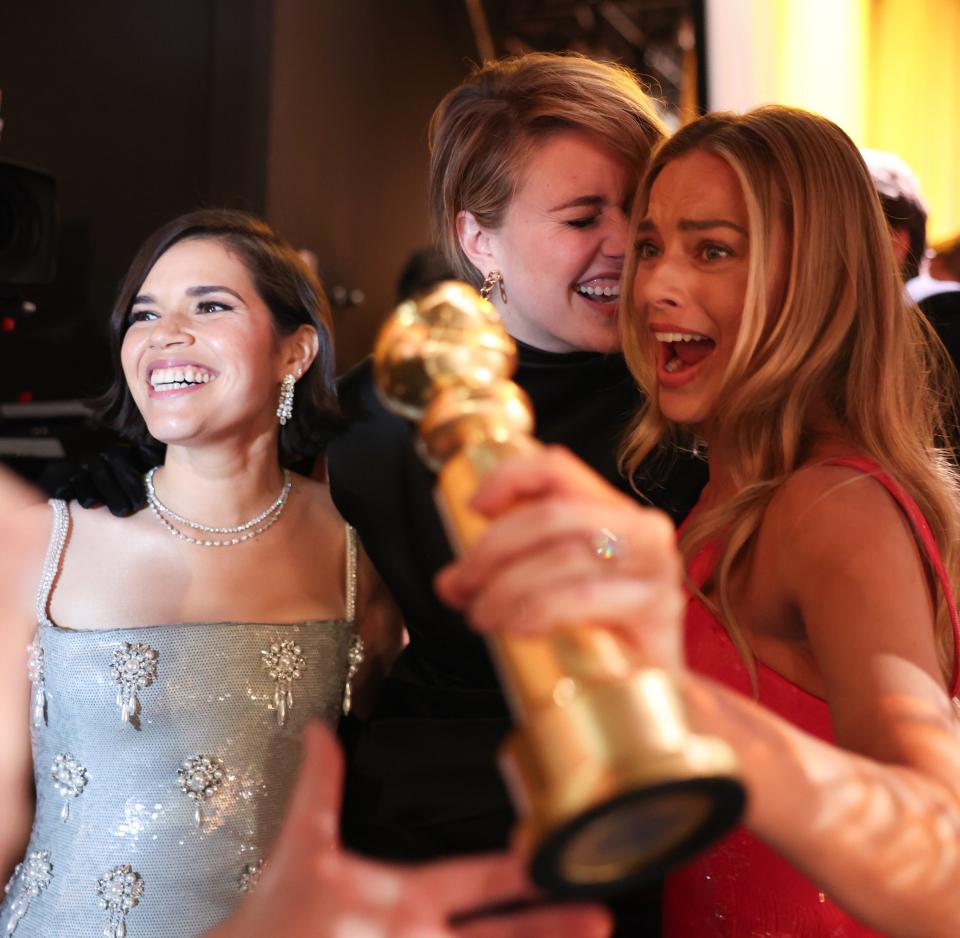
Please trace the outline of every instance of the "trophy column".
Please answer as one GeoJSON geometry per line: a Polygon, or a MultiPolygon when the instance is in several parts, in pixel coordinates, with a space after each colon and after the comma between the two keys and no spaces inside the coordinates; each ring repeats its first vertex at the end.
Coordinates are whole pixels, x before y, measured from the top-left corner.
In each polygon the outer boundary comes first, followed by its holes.
{"type": "MultiPolygon", "coordinates": [[[[657,876],[706,845],[736,821],[745,802],[733,752],[721,739],[692,734],[670,675],[631,659],[631,650],[610,632],[586,623],[545,636],[496,635],[488,640],[517,728],[501,751],[500,765],[520,820],[519,840],[530,857],[531,877],[543,888],[566,894],[597,895],[622,891],[657,876]]],[[[379,393],[390,408],[419,423],[417,445],[423,459],[438,473],[437,504],[455,551],[462,551],[482,532],[487,521],[468,506],[483,476],[506,458],[541,445],[532,437],[533,415],[522,389],[508,379],[516,367],[516,346],[499,322],[493,307],[466,284],[445,282],[416,301],[404,302],[382,328],[373,355],[379,393]]]]}

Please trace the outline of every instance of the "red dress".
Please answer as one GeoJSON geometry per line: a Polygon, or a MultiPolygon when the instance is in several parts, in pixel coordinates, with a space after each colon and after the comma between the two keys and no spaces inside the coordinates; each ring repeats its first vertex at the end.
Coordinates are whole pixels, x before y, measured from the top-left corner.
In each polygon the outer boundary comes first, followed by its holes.
{"type": "MultiPolygon", "coordinates": [[[[663,933],[666,938],[863,938],[878,935],[837,907],[818,886],[744,828],[740,827],[669,877],[665,886],[663,933]]],[[[725,629],[698,598],[689,596],[685,625],[687,663],[693,670],[746,695],[753,696],[748,673],[725,629]]],[[[759,661],[757,667],[759,702],[805,732],[827,742],[835,743],[827,702],[798,687],[759,661]]],[[[871,461],[856,457],[830,460],[831,465],[843,465],[871,475],[884,485],[909,518],[948,599],[955,640],[960,648],[960,627],[951,589],[933,535],[912,498],[871,461]]],[[[716,560],[717,546],[712,544],[695,557],[690,567],[690,579],[699,586],[706,580],[716,560]]],[[[950,693],[959,693],[956,661],[950,693]]]]}

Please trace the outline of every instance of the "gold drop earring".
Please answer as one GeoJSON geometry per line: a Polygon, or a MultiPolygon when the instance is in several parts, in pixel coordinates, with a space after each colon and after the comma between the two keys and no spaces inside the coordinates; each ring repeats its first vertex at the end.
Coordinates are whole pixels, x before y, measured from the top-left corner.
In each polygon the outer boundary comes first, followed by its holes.
{"type": "Polygon", "coordinates": [[[504,287],[502,273],[495,269],[488,272],[480,288],[479,293],[482,299],[489,300],[495,286],[499,287],[500,300],[507,305],[507,296],[504,287]]]}

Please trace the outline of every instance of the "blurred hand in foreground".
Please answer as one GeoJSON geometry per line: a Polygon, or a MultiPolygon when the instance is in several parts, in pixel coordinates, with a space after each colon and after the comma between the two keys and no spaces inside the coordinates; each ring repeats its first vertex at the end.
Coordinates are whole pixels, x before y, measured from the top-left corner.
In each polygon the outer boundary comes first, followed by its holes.
{"type": "Polygon", "coordinates": [[[601,938],[609,934],[609,919],[602,909],[584,905],[546,906],[499,915],[472,916],[473,911],[534,897],[519,861],[507,854],[404,867],[382,864],[347,853],[339,846],[338,825],[343,770],[341,752],[330,732],[318,723],[305,729],[303,764],[283,828],[271,857],[265,862],[260,882],[228,921],[206,934],[205,938],[492,938],[542,938],[546,936],[601,938]],[[457,917],[466,923],[458,926],[450,923],[457,917]]]}

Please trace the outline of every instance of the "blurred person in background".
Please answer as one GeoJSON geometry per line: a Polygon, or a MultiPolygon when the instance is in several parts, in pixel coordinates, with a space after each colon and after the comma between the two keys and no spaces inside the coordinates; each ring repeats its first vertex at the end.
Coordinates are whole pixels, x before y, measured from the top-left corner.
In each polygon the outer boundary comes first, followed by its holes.
{"type": "Polygon", "coordinates": [[[876,188],[889,229],[894,255],[900,267],[907,294],[923,311],[946,347],[955,366],[960,369],[960,282],[960,275],[949,259],[957,256],[956,242],[951,255],[949,243],[942,258],[928,257],[926,230],[928,211],[916,173],[898,156],[891,152],[860,148],[876,188]]]}

